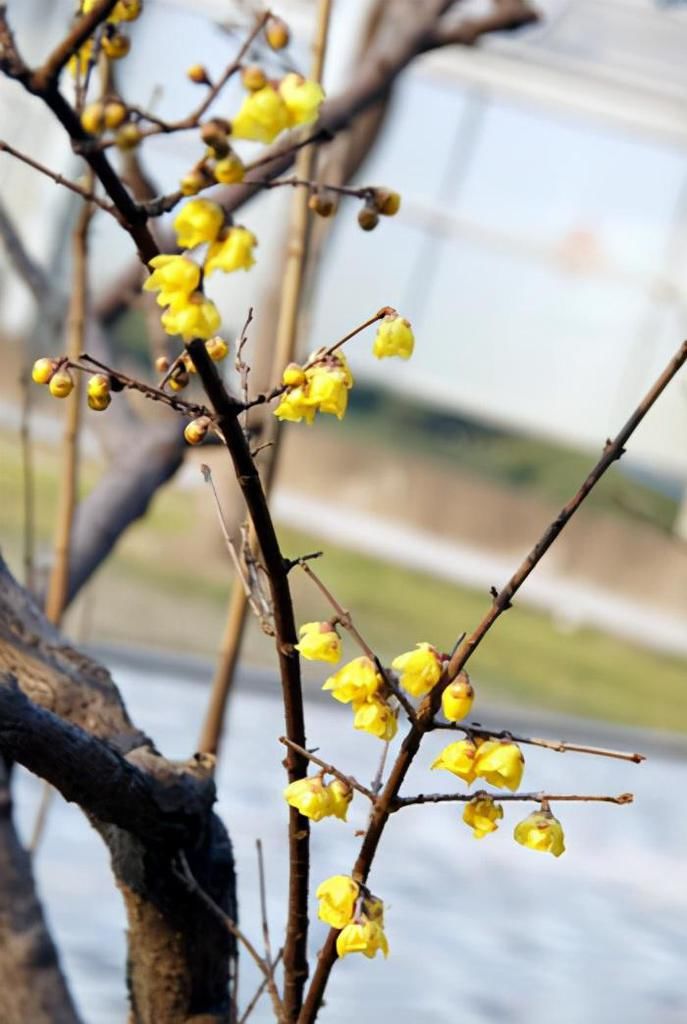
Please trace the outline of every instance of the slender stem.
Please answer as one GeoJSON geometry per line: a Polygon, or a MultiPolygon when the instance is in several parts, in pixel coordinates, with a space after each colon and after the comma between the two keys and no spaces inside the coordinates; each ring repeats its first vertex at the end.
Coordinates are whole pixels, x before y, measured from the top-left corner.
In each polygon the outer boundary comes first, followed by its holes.
{"type": "MultiPolygon", "coordinates": [[[[247,1021],[265,990],[267,986],[267,978],[264,978],[239,1020],[238,1024],[243,1024],[247,1021]]],[[[280,949],[272,964],[272,973],[283,958],[283,949],[280,949]]]]}
{"type": "Polygon", "coordinates": [[[99,0],[89,12],[78,19],[68,34],[49,55],[41,66],[33,74],[33,91],[40,91],[54,87],[57,78],[62,69],[113,10],[117,0],[99,0]]]}
{"type": "MultiPolygon", "coordinates": [[[[494,603],[472,634],[462,642],[453,653],[443,677],[424,701],[419,710],[417,720],[411,727],[404,739],[385,786],[378,798],[351,874],[360,883],[366,881],[381,838],[405,778],[425,734],[431,728],[444,689],[459,673],[490,628],[502,613],[510,607],[512,598],[608,468],[623,454],[627,442],[663,391],[687,360],[687,341],[683,343],[614,439],[607,441],[599,460],[573,497],[550,525],[503,589],[494,599],[494,603]]],[[[337,957],[336,946],[337,930],[331,929],[318,956],[316,967],[297,1024],[312,1024],[319,1010],[332,967],[337,957]]]]}
{"type": "Polygon", "coordinates": [[[322,760],[313,753],[282,736],[279,741],[322,769],[327,773],[337,778],[362,794],[374,803],[375,799],[375,793],[360,783],[353,777],[342,772],[333,765],[322,760]]]}
{"type": "Polygon", "coordinates": [[[79,196],[87,202],[92,203],[108,213],[114,215],[115,210],[114,206],[98,197],[93,190],[87,189],[55,172],[45,165],[20,151],[3,140],[0,140],[0,152],[5,152],[49,178],[55,183],[68,189],[79,196]]]}
{"type": "Polygon", "coordinates": [[[392,810],[397,811],[407,806],[432,803],[461,802],[467,802],[480,797],[489,797],[498,802],[506,802],[526,801],[540,803],[545,801],[550,802],[601,802],[622,805],[634,802],[634,796],[630,793],[623,793],[618,796],[571,794],[558,795],[541,792],[517,793],[509,793],[489,792],[480,790],[473,793],[456,793],[448,794],[444,793],[424,794],[402,798],[397,798],[392,805],[392,810]]]}
{"type": "Polygon", "coordinates": [[[494,730],[484,727],[458,723],[449,723],[435,722],[429,727],[433,729],[455,731],[495,739],[507,739],[519,743],[528,744],[559,752],[574,752],[606,757],[633,762],[638,764],[646,761],[646,755],[587,745],[576,744],[565,741],[548,740],[542,738],[517,735],[506,729],[500,730],[494,730]]]}
{"type": "Polygon", "coordinates": [[[124,388],[138,391],[151,401],[159,401],[173,409],[193,418],[201,416],[210,416],[210,410],[204,405],[188,402],[129,376],[121,371],[115,370],[88,354],[82,353],[80,357],[81,361],[66,361],[69,367],[85,373],[93,373],[93,367],[97,367],[112,378],[124,388]],[[83,366],[83,361],[93,366],[83,366]]]}

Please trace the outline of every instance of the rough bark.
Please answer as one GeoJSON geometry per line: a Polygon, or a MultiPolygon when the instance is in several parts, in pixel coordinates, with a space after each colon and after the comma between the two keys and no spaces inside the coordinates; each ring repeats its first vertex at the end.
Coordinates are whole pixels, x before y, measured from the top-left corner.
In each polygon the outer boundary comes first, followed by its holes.
{"type": "MultiPolygon", "coordinates": [[[[212,810],[215,794],[211,759],[198,757],[179,763],[167,761],[131,720],[107,669],[70,647],[46,620],[0,559],[0,751],[50,781],[66,799],[78,802],[109,848],[115,879],[123,895],[128,917],[129,964],[128,980],[134,1024],[187,1024],[201,1014],[217,1024],[229,1022],[229,968],[236,946],[227,928],[189,889],[177,870],[178,853],[183,852],[199,885],[231,919],[236,917],[234,868],[230,843],[225,828],[212,810]]],[[[4,956],[21,956],[19,938],[10,934],[4,956]]]]}

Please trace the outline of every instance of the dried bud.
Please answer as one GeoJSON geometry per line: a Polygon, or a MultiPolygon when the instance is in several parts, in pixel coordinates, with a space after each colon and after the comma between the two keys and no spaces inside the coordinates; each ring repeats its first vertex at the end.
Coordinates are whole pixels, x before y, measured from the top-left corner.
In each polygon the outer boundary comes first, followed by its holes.
{"type": "Polygon", "coordinates": [[[80,118],[82,127],[91,134],[96,135],[103,131],[105,124],[105,106],[100,102],[94,102],[86,106],[83,111],[80,118]]]}
{"type": "Polygon", "coordinates": [[[225,156],[229,150],[228,136],[229,123],[221,119],[214,119],[204,123],[201,128],[200,132],[203,142],[212,149],[214,154],[219,157],[225,156]]]}
{"type": "Polygon", "coordinates": [[[213,361],[221,361],[226,357],[229,351],[229,348],[225,340],[219,336],[216,336],[206,340],[205,344],[206,350],[213,361]]]}
{"type": "Polygon", "coordinates": [[[186,75],[189,80],[197,84],[205,84],[210,85],[211,83],[207,72],[203,65],[199,64],[195,64],[187,68],[186,75]]]}
{"type": "Polygon", "coordinates": [[[377,211],[373,205],[365,204],[360,210],[358,214],[358,222],[361,228],[366,231],[371,231],[379,224],[379,216],[377,211]]]}
{"type": "Polygon", "coordinates": [[[118,148],[125,151],[135,149],[140,142],[142,137],[140,131],[136,125],[132,123],[127,123],[122,126],[117,133],[115,139],[115,143],[118,148]]]}
{"type": "Polygon", "coordinates": [[[189,353],[188,352],[184,352],[181,358],[182,363],[184,368],[189,375],[196,374],[197,370],[189,353]]]}
{"type": "Polygon", "coordinates": [[[399,193],[385,188],[376,188],[373,194],[373,203],[379,213],[385,216],[394,216],[400,208],[401,202],[401,197],[399,193]]]}
{"type": "Polygon", "coordinates": [[[213,181],[203,167],[196,167],[182,177],[179,183],[180,189],[184,195],[189,196],[195,195],[213,181]]]}
{"type": "Polygon", "coordinates": [[[168,382],[169,386],[172,391],[179,392],[188,386],[189,382],[189,376],[185,369],[181,366],[178,366],[171,377],[168,382]]]}
{"type": "Polygon", "coordinates": [[[267,83],[267,78],[263,70],[257,65],[248,65],[242,69],[242,83],[245,88],[250,91],[256,91],[264,87],[267,83]]]}
{"type": "Polygon", "coordinates": [[[288,26],[282,19],[275,17],[271,17],[268,21],[265,30],[265,34],[266,40],[271,49],[278,51],[286,47],[290,40],[290,32],[288,26]]]}
{"type": "Polygon", "coordinates": [[[127,114],[127,107],[121,102],[119,100],[106,102],[104,114],[105,126],[109,129],[113,130],[119,127],[125,121],[127,114]]]}
{"type": "Polygon", "coordinates": [[[184,436],[188,444],[195,445],[202,443],[206,436],[211,422],[209,417],[205,416],[201,416],[188,423],[184,430],[184,436]]]}
{"type": "Polygon", "coordinates": [[[332,216],[336,209],[336,203],[330,194],[319,192],[315,192],[309,198],[308,205],[311,210],[320,216],[326,218],[332,216]]]}
{"type": "Polygon", "coordinates": [[[154,364],[156,371],[163,374],[169,369],[170,363],[168,359],[165,355],[161,355],[156,358],[154,364]]]}
{"type": "Polygon", "coordinates": [[[112,34],[104,36],[102,40],[102,48],[104,53],[111,59],[115,60],[123,58],[128,54],[131,46],[130,39],[122,33],[114,32],[112,34]]]}

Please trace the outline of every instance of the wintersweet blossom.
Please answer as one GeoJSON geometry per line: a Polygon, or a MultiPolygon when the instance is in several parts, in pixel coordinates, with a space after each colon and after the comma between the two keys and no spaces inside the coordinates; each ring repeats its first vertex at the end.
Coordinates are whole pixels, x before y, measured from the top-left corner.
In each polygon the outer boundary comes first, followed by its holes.
{"type": "Polygon", "coordinates": [[[208,276],[218,269],[226,272],[230,272],[240,269],[247,270],[255,264],[253,250],[257,243],[256,237],[246,228],[237,226],[223,229],[219,234],[217,238],[209,247],[205,264],[205,272],[208,276]]]}
{"type": "Polygon", "coordinates": [[[328,622],[310,622],[301,626],[299,630],[300,641],[294,646],[306,660],[322,661],[336,663],[340,660],[342,653],[341,640],[335,628],[328,622]]]}
{"type": "Polygon", "coordinates": [[[476,796],[465,805],[463,816],[463,821],[472,828],[474,837],[480,839],[499,828],[497,822],[503,818],[503,807],[488,796],[476,796]]]}
{"type": "Polygon", "coordinates": [[[327,787],[330,800],[330,814],[344,821],[347,821],[347,811],[353,797],[353,791],[350,785],[349,785],[341,779],[335,778],[327,787]]]}
{"type": "Polygon", "coordinates": [[[331,795],[324,783],[320,774],[295,781],[285,788],[283,795],[288,804],[295,808],[303,815],[316,822],[334,813],[332,805],[331,795]]]}
{"type": "Polygon", "coordinates": [[[464,739],[450,744],[446,747],[431,765],[431,769],[445,769],[465,781],[468,785],[472,783],[476,777],[475,764],[478,748],[472,739],[464,739]]]}
{"type": "Polygon", "coordinates": [[[293,126],[312,123],[317,119],[320,107],[326,95],[320,84],[315,81],[306,79],[295,73],[288,73],[279,84],[279,93],[287,109],[289,126],[293,126]]]}
{"type": "Polygon", "coordinates": [[[453,722],[461,721],[469,714],[474,702],[474,691],[467,673],[463,670],[444,690],[442,694],[442,711],[447,720],[453,722]]]}
{"type": "Polygon", "coordinates": [[[335,700],[345,703],[364,701],[370,698],[377,692],[382,681],[375,665],[369,657],[361,656],[348,663],[327,679],[321,688],[331,692],[335,700]]]}
{"type": "Polygon", "coordinates": [[[360,919],[345,925],[337,937],[336,946],[338,956],[342,958],[351,953],[362,953],[369,958],[374,958],[381,949],[385,959],[388,955],[389,948],[386,936],[381,926],[377,921],[368,919],[363,913],[360,919]]]}
{"type": "Polygon", "coordinates": [[[284,130],[289,127],[290,119],[289,112],[282,96],[272,85],[268,84],[262,88],[251,92],[245,97],[237,114],[231,119],[232,134],[235,138],[270,143],[284,130]]]}
{"type": "Polygon", "coordinates": [[[510,741],[494,740],[488,740],[479,746],[475,761],[475,775],[483,779],[498,788],[507,788],[513,791],[517,790],[521,782],[524,770],[524,757],[518,745],[510,741]]]}
{"type": "Polygon", "coordinates": [[[414,348],[414,335],[409,321],[399,316],[388,316],[383,319],[378,328],[374,342],[373,349],[374,356],[379,359],[395,356],[405,359],[411,358],[414,348]]]}
{"type": "Polygon", "coordinates": [[[324,365],[319,365],[306,370],[307,388],[307,400],[318,412],[335,415],[340,421],[345,413],[348,401],[348,389],[345,372],[338,366],[332,367],[324,365]]]}
{"type": "Polygon", "coordinates": [[[211,243],[215,241],[224,223],[224,212],[218,204],[206,199],[193,199],[184,205],[175,218],[173,223],[178,245],[182,248],[192,248],[203,243],[211,243]]]}
{"type": "Polygon", "coordinates": [[[200,281],[200,268],[191,260],[183,256],[177,255],[161,254],[149,260],[149,266],[153,268],[152,272],[143,285],[143,289],[147,291],[158,291],[157,301],[160,306],[172,306],[186,303],[189,295],[196,290],[200,281]]]}
{"type": "Polygon", "coordinates": [[[196,338],[208,339],[216,334],[221,322],[220,316],[213,302],[205,297],[201,292],[193,292],[184,304],[178,304],[165,311],[161,318],[163,328],[169,335],[181,335],[184,341],[188,342],[196,338]]]}
{"type": "Polygon", "coordinates": [[[399,655],[391,662],[391,667],[400,674],[400,685],[414,697],[420,697],[429,692],[438,681],[442,672],[442,659],[434,647],[428,643],[423,643],[416,644],[416,650],[399,655]]]}
{"type": "Polygon", "coordinates": [[[355,907],[360,891],[358,883],[348,876],[337,875],[329,878],[322,882],[316,890],[316,896],[319,901],[318,916],[322,921],[334,928],[343,929],[353,918],[355,907]]]}
{"type": "Polygon", "coordinates": [[[306,390],[301,387],[295,387],[284,393],[274,411],[274,415],[281,421],[298,422],[305,420],[309,425],[313,423],[317,409],[310,401],[306,390]]]}
{"type": "Polygon", "coordinates": [[[547,810],[541,810],[531,814],[515,826],[514,833],[515,840],[522,845],[541,852],[548,852],[557,857],[565,852],[564,833],[561,823],[547,810]]]}
{"type": "Polygon", "coordinates": [[[354,718],[354,728],[367,732],[385,741],[392,740],[396,733],[398,725],[396,717],[390,707],[385,701],[374,696],[367,699],[353,702],[354,718]]]}

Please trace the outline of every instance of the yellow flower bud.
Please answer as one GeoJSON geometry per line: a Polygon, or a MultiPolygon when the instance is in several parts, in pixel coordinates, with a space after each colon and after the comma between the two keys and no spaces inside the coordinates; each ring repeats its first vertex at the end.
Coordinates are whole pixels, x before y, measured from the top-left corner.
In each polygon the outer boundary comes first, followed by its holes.
{"type": "Polygon", "coordinates": [[[315,660],[336,663],[340,660],[342,652],[341,640],[335,628],[328,622],[309,622],[301,626],[299,630],[300,642],[294,646],[306,660],[315,660]]]}
{"type": "Polygon", "coordinates": [[[46,356],[35,361],[32,368],[32,379],[35,383],[43,385],[48,384],[55,372],[56,366],[54,361],[46,356]]]}
{"type": "Polygon", "coordinates": [[[256,263],[252,252],[257,243],[255,236],[246,227],[234,226],[222,230],[215,241],[210,244],[205,263],[205,272],[208,276],[218,269],[224,272],[230,272],[240,269],[248,270],[256,263]]]}
{"type": "Polygon", "coordinates": [[[164,355],[159,355],[155,360],[154,365],[157,372],[162,374],[166,373],[169,369],[170,365],[169,359],[164,355]]]}
{"type": "Polygon", "coordinates": [[[317,775],[298,780],[290,784],[284,791],[284,797],[289,805],[294,807],[303,815],[314,821],[319,821],[333,813],[330,794],[328,788],[324,786],[321,776],[317,775]]]}
{"type": "Polygon", "coordinates": [[[49,388],[50,392],[54,397],[62,399],[68,397],[71,393],[74,387],[74,381],[70,373],[67,369],[58,369],[51,377],[49,381],[49,388]]]}
{"type": "Polygon", "coordinates": [[[198,445],[205,439],[211,422],[209,417],[203,416],[190,421],[186,426],[184,430],[184,436],[188,444],[193,445],[198,445]]]}
{"type": "Polygon", "coordinates": [[[359,226],[366,231],[370,231],[375,229],[379,222],[379,215],[376,209],[373,206],[365,204],[360,210],[357,217],[359,226]]]}
{"type": "Polygon", "coordinates": [[[93,395],[89,393],[87,396],[87,403],[90,409],[94,411],[105,411],[109,406],[111,402],[111,396],[109,392],[102,395],[93,395]]]}
{"type": "Polygon", "coordinates": [[[401,202],[401,197],[399,193],[388,189],[378,188],[374,190],[373,202],[376,208],[379,213],[385,216],[394,216],[400,208],[401,202]]]}
{"type": "Polygon", "coordinates": [[[110,101],[105,104],[104,117],[105,127],[111,130],[118,128],[124,121],[127,115],[127,108],[121,101],[110,101]]]}
{"type": "Polygon", "coordinates": [[[87,384],[87,394],[92,397],[101,399],[110,394],[110,378],[104,374],[99,373],[90,377],[87,384]]]}
{"type": "Polygon", "coordinates": [[[188,352],[184,352],[181,357],[181,361],[186,372],[190,375],[197,373],[195,366],[191,357],[188,352]]]}
{"type": "Polygon", "coordinates": [[[185,369],[178,368],[169,379],[168,383],[171,390],[178,393],[188,386],[189,382],[189,376],[185,369]]]}
{"type": "Polygon", "coordinates": [[[115,144],[121,150],[126,151],[131,150],[136,148],[140,142],[142,137],[139,129],[134,123],[126,123],[120,128],[115,137],[115,144]]]}
{"type": "Polygon", "coordinates": [[[346,822],[348,809],[353,797],[353,792],[352,787],[340,779],[336,778],[326,787],[330,800],[330,814],[346,822]]]}
{"type": "Polygon", "coordinates": [[[306,79],[295,73],[288,73],[279,84],[279,92],[285,104],[288,114],[289,125],[294,126],[312,123],[317,119],[320,107],[325,97],[324,91],[318,82],[306,79]]]}
{"type": "Polygon", "coordinates": [[[221,336],[216,336],[207,340],[205,344],[206,350],[212,360],[218,362],[223,360],[229,354],[229,347],[226,341],[221,336]]]}
{"type": "Polygon", "coordinates": [[[197,84],[211,84],[206,70],[202,64],[195,64],[187,68],[186,75],[189,80],[197,84]]]}
{"type": "Polygon", "coordinates": [[[373,347],[373,353],[376,358],[380,359],[393,356],[398,356],[404,359],[410,358],[414,349],[414,335],[409,321],[399,316],[386,316],[379,325],[373,347]]]}
{"type": "Polygon", "coordinates": [[[324,218],[332,216],[336,209],[336,204],[332,196],[318,191],[314,193],[309,197],[308,206],[313,212],[324,218]]]}
{"type": "Polygon", "coordinates": [[[397,720],[388,704],[375,696],[367,699],[353,702],[354,718],[354,728],[367,732],[384,741],[392,740],[397,731],[397,720]]]}
{"type": "Polygon", "coordinates": [[[480,839],[499,828],[497,822],[503,818],[503,809],[502,805],[495,803],[490,796],[476,796],[465,805],[463,816],[463,821],[472,828],[474,837],[480,839]]]}
{"type": "Polygon", "coordinates": [[[518,745],[512,742],[503,740],[488,740],[480,745],[475,760],[475,774],[497,788],[507,788],[513,791],[517,790],[521,782],[524,770],[524,758],[518,745]]]}
{"type": "Polygon", "coordinates": [[[342,958],[350,953],[357,952],[363,953],[367,958],[374,958],[377,952],[381,950],[385,958],[389,955],[389,948],[385,933],[379,924],[361,915],[360,921],[351,922],[345,926],[337,937],[336,946],[338,956],[342,958]]]}
{"type": "Polygon", "coordinates": [[[244,88],[250,91],[255,91],[264,87],[267,83],[267,78],[262,68],[257,65],[249,65],[243,68],[241,78],[244,88]]]}
{"type": "Polygon", "coordinates": [[[548,852],[558,858],[565,851],[564,834],[561,824],[549,810],[541,810],[531,814],[515,826],[514,833],[515,840],[522,845],[541,852],[548,852]]]}
{"type": "Polygon", "coordinates": [[[135,20],[140,16],[142,9],[142,0],[118,0],[108,20],[112,22],[127,21],[131,21],[135,20]]]}
{"type": "Polygon", "coordinates": [[[304,370],[298,363],[290,363],[284,370],[282,376],[282,383],[289,387],[298,387],[305,383],[306,377],[304,370]]]}
{"type": "Polygon", "coordinates": [[[353,918],[355,907],[360,891],[358,883],[348,876],[337,875],[327,879],[320,884],[316,891],[316,897],[319,901],[318,916],[320,920],[334,928],[340,929],[345,927],[353,918]]]}
{"type": "Polygon", "coordinates": [[[245,175],[245,165],[238,155],[231,148],[225,157],[216,162],[213,169],[213,174],[216,181],[223,184],[233,184],[241,182],[245,175]]]}
{"type": "Polygon", "coordinates": [[[470,682],[468,674],[462,671],[453,682],[444,689],[442,696],[442,711],[448,721],[455,722],[460,721],[468,715],[474,702],[474,690],[470,682]]]}
{"type": "Polygon", "coordinates": [[[178,244],[182,248],[191,248],[206,242],[214,242],[224,222],[224,212],[218,204],[208,200],[200,199],[194,199],[184,205],[173,221],[178,244]]]}
{"type": "Polygon", "coordinates": [[[122,33],[115,32],[110,35],[104,35],[101,43],[103,51],[110,59],[117,60],[123,58],[129,53],[131,44],[130,39],[122,33]]]}
{"type": "Polygon", "coordinates": [[[438,681],[442,672],[442,662],[435,648],[427,643],[418,643],[415,650],[401,655],[392,661],[391,667],[400,674],[400,685],[414,697],[420,697],[428,693],[438,681]]]}
{"type": "Polygon", "coordinates": [[[322,690],[331,691],[333,698],[343,703],[362,701],[372,697],[377,692],[382,681],[374,663],[367,656],[361,656],[348,663],[327,679],[323,685],[322,690]]]}
{"type": "Polygon", "coordinates": [[[183,175],[179,182],[179,186],[180,190],[184,196],[194,196],[209,184],[208,177],[200,168],[195,168],[183,175]]]}
{"type": "Polygon", "coordinates": [[[271,17],[268,21],[265,30],[265,34],[266,40],[271,49],[277,51],[286,47],[290,40],[290,32],[288,26],[282,19],[275,17],[271,17]]]}
{"type": "Polygon", "coordinates": [[[431,766],[432,769],[443,769],[449,771],[470,785],[476,777],[475,768],[475,760],[477,753],[477,747],[471,739],[465,739],[448,745],[434,761],[431,766]]]}
{"type": "Polygon", "coordinates": [[[86,106],[83,111],[80,118],[82,127],[91,134],[96,135],[102,132],[105,125],[105,106],[100,102],[94,102],[86,106]]]}

